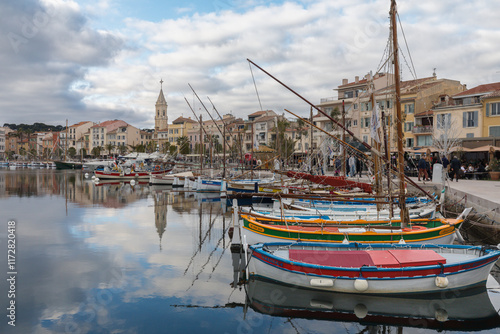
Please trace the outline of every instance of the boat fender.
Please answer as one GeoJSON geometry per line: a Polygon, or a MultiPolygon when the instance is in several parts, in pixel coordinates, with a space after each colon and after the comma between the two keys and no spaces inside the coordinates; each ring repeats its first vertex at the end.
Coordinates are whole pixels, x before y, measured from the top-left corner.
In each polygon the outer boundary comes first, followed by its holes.
{"type": "Polygon", "coordinates": [[[357,304],[354,308],[354,312],[357,318],[362,319],[366,317],[368,313],[367,307],[364,304],[360,303],[361,304],[357,304]]]}
{"type": "Polygon", "coordinates": [[[366,291],[368,288],[368,281],[363,277],[361,273],[360,272],[360,276],[356,279],[354,283],[354,287],[357,291],[362,292],[366,291]]]}
{"type": "Polygon", "coordinates": [[[332,287],[334,286],[334,282],[332,279],[318,278],[312,278],[310,281],[310,285],[314,287],[332,287]]]}
{"type": "Polygon", "coordinates": [[[85,173],[85,178],[88,178],[89,176],[89,174],[87,173],[85,173]]]}
{"type": "Polygon", "coordinates": [[[135,180],[130,180],[130,185],[134,186],[135,184],[135,180]]]}
{"type": "Polygon", "coordinates": [[[437,309],[435,312],[435,319],[440,322],[446,322],[448,319],[448,314],[446,310],[442,309],[437,309]]]}
{"type": "Polygon", "coordinates": [[[435,281],[435,285],[440,288],[445,288],[449,285],[449,281],[447,277],[444,274],[444,266],[442,263],[438,263],[441,267],[441,273],[436,276],[435,281]]]}
{"type": "Polygon", "coordinates": [[[398,243],[398,244],[403,245],[407,244],[406,243],[403,237],[401,235],[401,238],[399,242],[398,243]]]}

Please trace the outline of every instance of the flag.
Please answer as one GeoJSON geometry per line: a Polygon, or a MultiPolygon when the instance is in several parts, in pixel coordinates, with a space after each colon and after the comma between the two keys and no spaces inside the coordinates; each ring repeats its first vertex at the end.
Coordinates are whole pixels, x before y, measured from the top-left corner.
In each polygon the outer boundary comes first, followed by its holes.
{"type": "Polygon", "coordinates": [[[371,121],[370,134],[371,138],[377,142],[380,143],[379,131],[377,130],[380,128],[379,113],[379,107],[377,103],[373,99],[373,105],[374,107],[372,111],[371,121]]]}
{"type": "Polygon", "coordinates": [[[254,149],[257,150],[259,149],[259,144],[257,139],[257,135],[254,139],[254,149]]]}

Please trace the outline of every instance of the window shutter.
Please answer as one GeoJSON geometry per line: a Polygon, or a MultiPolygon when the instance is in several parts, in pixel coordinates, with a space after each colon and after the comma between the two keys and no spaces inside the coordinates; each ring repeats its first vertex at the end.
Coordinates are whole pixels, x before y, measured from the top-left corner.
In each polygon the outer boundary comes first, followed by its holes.
{"type": "Polygon", "coordinates": [[[490,103],[486,103],[486,117],[489,117],[490,115],[490,103]]]}
{"type": "Polygon", "coordinates": [[[372,102],[370,102],[368,103],[369,109],[367,110],[372,110],[372,102]]]}
{"type": "Polygon", "coordinates": [[[474,111],[474,126],[477,127],[478,127],[478,111],[474,111]]]}
{"type": "Polygon", "coordinates": [[[467,126],[467,114],[465,111],[463,114],[463,128],[466,128],[467,126]]]}

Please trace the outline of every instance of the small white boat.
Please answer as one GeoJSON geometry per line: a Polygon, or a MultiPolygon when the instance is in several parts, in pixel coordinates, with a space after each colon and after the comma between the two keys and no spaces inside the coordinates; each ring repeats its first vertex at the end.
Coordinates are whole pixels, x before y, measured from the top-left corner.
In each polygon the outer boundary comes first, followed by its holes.
{"type": "Polygon", "coordinates": [[[150,175],[149,178],[149,184],[152,185],[173,185],[174,180],[175,176],[172,174],[166,174],[164,175],[150,175]]]}
{"type": "Polygon", "coordinates": [[[453,245],[406,245],[388,244],[366,245],[355,243],[338,245],[306,243],[297,243],[280,243],[258,244],[250,246],[251,252],[248,268],[250,277],[263,278],[291,285],[312,289],[359,294],[386,295],[435,293],[450,290],[485,286],[490,270],[500,256],[499,248],[488,247],[453,245]]]}

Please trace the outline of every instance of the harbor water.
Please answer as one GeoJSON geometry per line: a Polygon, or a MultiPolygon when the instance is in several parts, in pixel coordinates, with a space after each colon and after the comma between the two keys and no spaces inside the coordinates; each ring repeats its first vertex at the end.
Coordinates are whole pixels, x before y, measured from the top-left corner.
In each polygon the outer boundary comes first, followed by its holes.
{"type": "MultiPolygon", "coordinates": [[[[231,252],[229,230],[231,226],[231,207],[216,193],[187,192],[166,186],[151,186],[146,183],[112,182],[95,182],[80,171],[67,171],[20,168],[14,170],[3,168],[0,172],[0,248],[0,268],[3,278],[0,283],[0,333],[333,333],[398,332],[403,333],[476,331],[483,333],[498,333],[500,322],[500,294],[496,291],[459,291],[426,298],[365,297],[323,293],[278,285],[271,282],[255,281],[243,285],[245,263],[243,255],[231,252]]],[[[499,266],[492,269],[498,274],[499,266]]]]}

